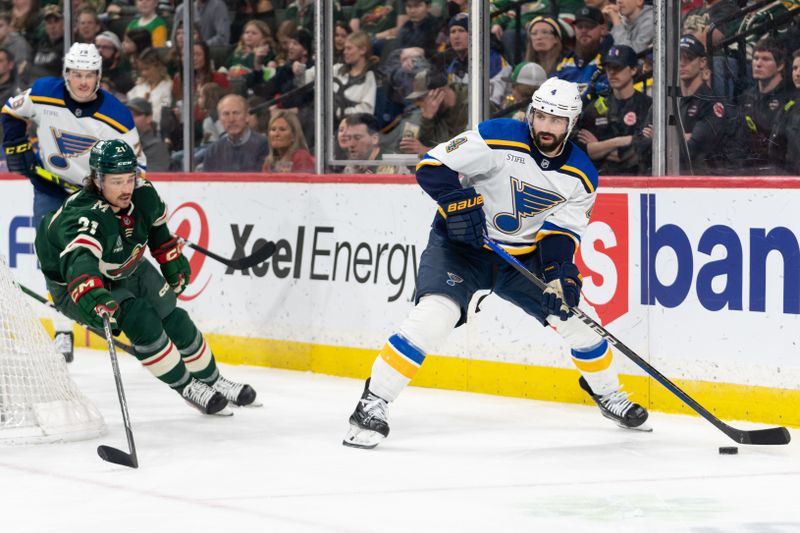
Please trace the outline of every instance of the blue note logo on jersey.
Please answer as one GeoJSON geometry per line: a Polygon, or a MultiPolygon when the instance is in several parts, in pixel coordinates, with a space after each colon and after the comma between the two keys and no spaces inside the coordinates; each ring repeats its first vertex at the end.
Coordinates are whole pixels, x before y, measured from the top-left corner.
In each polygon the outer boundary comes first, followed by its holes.
{"type": "Polygon", "coordinates": [[[498,230],[511,235],[520,229],[522,219],[526,217],[533,217],[566,201],[564,197],[554,192],[525,183],[511,176],[512,198],[513,203],[511,212],[500,212],[494,218],[494,223],[498,230]]]}
{"type": "Polygon", "coordinates": [[[445,146],[446,153],[450,153],[454,151],[463,144],[467,142],[467,137],[459,137],[454,139],[448,143],[446,147],[445,146]]]}
{"type": "Polygon", "coordinates": [[[49,163],[54,167],[61,169],[66,169],[69,165],[68,158],[79,156],[88,152],[98,139],[90,136],[76,134],[51,127],[51,131],[60,154],[53,154],[48,157],[49,163]]]}
{"type": "Polygon", "coordinates": [[[447,272],[449,278],[446,282],[449,286],[454,287],[456,284],[461,283],[464,281],[462,277],[458,275],[451,272],[447,272]]]}

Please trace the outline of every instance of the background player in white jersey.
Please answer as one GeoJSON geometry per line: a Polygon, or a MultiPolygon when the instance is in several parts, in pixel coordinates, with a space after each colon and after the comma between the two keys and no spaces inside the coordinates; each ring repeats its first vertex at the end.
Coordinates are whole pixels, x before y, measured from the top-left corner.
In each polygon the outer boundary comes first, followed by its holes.
{"type": "MultiPolygon", "coordinates": [[[[59,208],[67,196],[80,188],[84,178],[90,174],[89,157],[91,147],[99,140],[121,139],[134,147],[141,172],[146,169],[146,161],[130,111],[112,94],[100,88],[102,69],[102,59],[94,44],[74,43],[64,58],[63,78],[47,77],[38,79],[29,90],[8,100],[2,108],[3,142],[9,170],[24,175],[30,179],[34,187],[33,227],[37,228],[44,215],[59,208]]],[[[55,346],[70,362],[73,356],[72,325],[63,319],[56,319],[55,324],[56,333],[55,346]]]]}
{"type": "Polygon", "coordinates": [[[377,357],[362,396],[349,420],[350,428],[342,443],[353,447],[372,448],[388,435],[387,408],[414,376],[428,353],[435,349],[454,328],[466,322],[468,304],[476,291],[489,289],[557,331],[570,346],[573,361],[581,374],[579,384],[599,406],[603,415],[625,428],[646,429],[647,410],[628,400],[611,365],[613,355],[608,343],[568,312],[568,306],[578,305],[582,280],[572,257],[588,222],[596,196],[597,172],[588,156],[568,139],[582,109],[578,85],[551,77],[534,94],[527,113],[528,123],[507,119],[490,120],[432,149],[417,166],[417,181],[439,205],[427,247],[421,257],[416,290],[416,305],[377,357]],[[485,233],[498,242],[549,285],[544,294],[482,243],[485,233]]]}

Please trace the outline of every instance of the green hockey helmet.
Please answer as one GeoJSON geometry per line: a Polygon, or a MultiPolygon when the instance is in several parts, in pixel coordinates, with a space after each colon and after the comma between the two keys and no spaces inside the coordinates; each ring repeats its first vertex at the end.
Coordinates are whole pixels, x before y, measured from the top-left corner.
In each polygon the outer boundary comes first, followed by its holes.
{"type": "Polygon", "coordinates": [[[114,140],[101,140],[95,143],[91,150],[89,164],[91,169],[95,171],[97,176],[102,178],[105,174],[123,174],[137,171],[137,158],[132,148],[124,141],[116,139],[114,140]]]}

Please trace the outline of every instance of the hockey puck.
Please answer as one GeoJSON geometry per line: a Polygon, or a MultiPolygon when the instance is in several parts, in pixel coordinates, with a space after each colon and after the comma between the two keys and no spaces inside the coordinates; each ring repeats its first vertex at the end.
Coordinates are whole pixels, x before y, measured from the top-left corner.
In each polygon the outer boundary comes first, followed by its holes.
{"type": "Polygon", "coordinates": [[[738,454],[738,447],[733,446],[735,447],[719,447],[719,454],[726,455],[734,455],[738,454]]]}

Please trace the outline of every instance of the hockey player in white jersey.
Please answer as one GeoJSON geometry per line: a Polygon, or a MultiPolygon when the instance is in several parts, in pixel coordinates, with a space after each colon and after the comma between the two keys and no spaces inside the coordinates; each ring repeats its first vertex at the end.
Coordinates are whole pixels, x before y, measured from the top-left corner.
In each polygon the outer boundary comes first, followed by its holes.
{"type": "MultiPolygon", "coordinates": [[[[90,174],[89,159],[91,147],[99,140],[121,139],[134,148],[141,171],[146,170],[146,161],[130,111],[112,94],[100,88],[102,69],[102,59],[94,44],[74,43],[64,57],[63,78],[47,77],[38,79],[28,91],[10,98],[2,107],[3,143],[9,170],[29,177],[34,187],[33,227],[37,228],[44,215],[59,208],[67,196],[81,188],[83,179],[90,174]]],[[[73,355],[71,324],[63,320],[56,320],[56,346],[69,362],[73,355]]]]}
{"type": "MultiPolygon", "coordinates": [[[[579,383],[598,405],[602,414],[624,428],[644,429],[648,413],[643,407],[629,400],[612,365],[613,354],[609,344],[569,312],[567,306],[579,305],[582,278],[572,258],[589,221],[596,194],[598,174],[589,157],[568,139],[583,107],[577,84],[551,77],[534,94],[527,112],[527,123],[508,119],[494,119],[433,148],[417,166],[417,182],[439,205],[427,247],[421,257],[417,281],[415,306],[376,358],[362,395],[349,421],[350,428],[342,444],[364,448],[376,447],[389,433],[386,410],[421,367],[427,354],[439,346],[453,329],[466,322],[468,304],[476,291],[488,289],[526,311],[544,325],[552,326],[569,344],[573,361],[581,375],[579,383]],[[499,243],[549,285],[543,293],[483,244],[484,234],[499,243]]],[[[586,304],[585,310],[599,320],[586,304]]]]}

